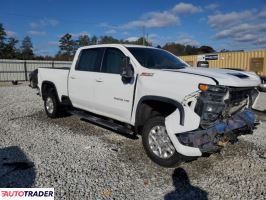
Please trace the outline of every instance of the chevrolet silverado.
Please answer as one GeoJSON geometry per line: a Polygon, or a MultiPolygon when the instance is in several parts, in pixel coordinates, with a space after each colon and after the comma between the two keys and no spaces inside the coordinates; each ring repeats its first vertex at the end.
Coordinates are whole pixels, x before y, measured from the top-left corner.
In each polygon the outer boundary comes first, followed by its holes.
{"type": "Polygon", "coordinates": [[[64,110],[93,122],[118,131],[131,131],[142,136],[142,141],[145,151],[152,161],[164,167],[173,167],[185,158],[193,158],[219,151],[227,142],[235,142],[239,135],[251,133],[257,123],[252,108],[259,94],[257,88],[260,84],[260,79],[257,75],[247,72],[222,69],[196,68],[190,66],[174,55],[164,50],[156,48],[136,45],[110,44],[83,47],[78,49],[75,55],[71,68],[38,68],[38,85],[47,115],[52,118],[58,117],[64,110]]]}

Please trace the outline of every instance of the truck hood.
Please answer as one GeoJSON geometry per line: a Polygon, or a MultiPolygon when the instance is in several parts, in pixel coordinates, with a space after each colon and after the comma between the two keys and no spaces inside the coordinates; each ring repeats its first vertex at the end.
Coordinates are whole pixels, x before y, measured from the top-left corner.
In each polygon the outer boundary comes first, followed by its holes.
{"type": "Polygon", "coordinates": [[[240,71],[224,69],[220,69],[202,68],[186,67],[186,68],[174,70],[170,69],[166,71],[171,71],[190,74],[199,75],[199,76],[208,77],[214,80],[220,85],[230,86],[235,87],[252,87],[259,86],[261,82],[260,78],[256,74],[252,72],[240,71]]]}

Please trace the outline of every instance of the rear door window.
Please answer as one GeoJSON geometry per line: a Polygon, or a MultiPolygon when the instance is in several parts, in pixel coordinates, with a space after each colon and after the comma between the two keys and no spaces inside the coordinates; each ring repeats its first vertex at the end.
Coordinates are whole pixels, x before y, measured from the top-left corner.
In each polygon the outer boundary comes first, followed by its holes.
{"type": "Polygon", "coordinates": [[[94,48],[90,49],[85,49],[81,51],[77,64],[75,69],[79,71],[88,71],[99,72],[100,70],[101,62],[104,50],[104,48],[94,48]]]}

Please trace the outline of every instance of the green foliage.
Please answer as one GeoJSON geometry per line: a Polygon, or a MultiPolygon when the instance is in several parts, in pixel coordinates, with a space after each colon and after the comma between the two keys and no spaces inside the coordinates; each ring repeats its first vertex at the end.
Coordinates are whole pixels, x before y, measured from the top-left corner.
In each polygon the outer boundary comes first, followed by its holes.
{"type": "Polygon", "coordinates": [[[90,45],[90,39],[88,35],[81,35],[76,42],[78,48],[83,46],[87,46],[90,45]]]}
{"type": "Polygon", "coordinates": [[[146,38],[141,37],[139,38],[135,41],[129,41],[127,40],[123,41],[123,39],[120,43],[128,44],[143,45],[148,46],[152,46],[152,44],[147,41],[146,38]]]}
{"type": "Polygon", "coordinates": [[[59,43],[59,47],[60,49],[59,54],[70,58],[71,57],[73,57],[74,53],[76,48],[74,47],[76,46],[74,40],[72,39],[72,35],[71,35],[68,33],[64,35],[60,38],[59,43]]]}
{"type": "Polygon", "coordinates": [[[6,33],[2,24],[0,24],[0,58],[4,58],[4,51],[5,45],[6,33]]]}
{"type": "Polygon", "coordinates": [[[151,42],[150,44],[146,39],[147,38],[140,37],[140,38],[133,42],[132,41],[133,44],[140,45],[151,46],[151,42]]]}
{"type": "Polygon", "coordinates": [[[116,44],[121,42],[119,40],[114,38],[111,36],[102,36],[101,38],[100,36],[100,40],[99,43],[102,44],[116,44]]]}
{"type": "Polygon", "coordinates": [[[27,36],[22,40],[22,44],[20,48],[20,56],[21,58],[26,60],[27,59],[33,59],[34,57],[33,49],[33,45],[31,41],[31,38],[28,36],[27,36]]]}
{"type": "Polygon", "coordinates": [[[2,24],[0,22],[0,43],[3,43],[6,37],[6,33],[4,28],[2,24]]]}
{"type": "MultiPolygon", "coordinates": [[[[79,47],[91,45],[102,44],[119,44],[117,43],[126,44],[131,44],[151,46],[153,45],[149,42],[148,42],[146,38],[140,37],[134,41],[120,40],[115,38],[111,36],[102,36],[98,37],[94,35],[91,38],[87,35],[82,35],[76,40],[73,39],[72,35],[68,33],[62,36],[59,40],[59,50],[57,54],[53,57],[49,56],[38,56],[34,55],[33,49],[33,45],[29,36],[27,36],[23,39],[20,49],[17,48],[18,42],[16,38],[12,37],[8,37],[2,24],[0,22],[0,59],[6,58],[9,59],[17,59],[15,58],[24,59],[45,59],[68,60],[72,60],[76,51],[79,47]]],[[[174,54],[179,56],[184,55],[194,55],[199,54],[212,53],[216,51],[211,47],[206,45],[199,47],[189,45],[185,45],[176,43],[167,43],[163,46],[158,45],[157,48],[162,48],[173,53],[174,54]]],[[[225,49],[221,51],[226,51],[225,49]]]]}
{"type": "MultiPolygon", "coordinates": [[[[72,35],[68,33],[67,33],[60,38],[59,43],[59,47],[60,49],[56,56],[56,59],[61,60],[72,60],[76,51],[79,47],[87,46],[91,44],[92,42],[89,37],[88,35],[81,35],[76,41],[72,39],[72,35]]],[[[94,39],[93,37],[92,39],[94,39]]]]}
{"type": "Polygon", "coordinates": [[[11,37],[7,39],[9,40],[8,41],[4,48],[4,54],[6,59],[13,59],[19,57],[19,53],[16,47],[17,43],[18,45],[18,40],[16,38],[12,37],[11,37]]]}
{"type": "Polygon", "coordinates": [[[94,35],[91,39],[91,43],[90,44],[92,45],[96,45],[98,41],[98,38],[94,35]]]}
{"type": "Polygon", "coordinates": [[[8,37],[2,24],[0,24],[0,59],[34,59],[33,46],[31,39],[29,36],[26,36],[23,40],[20,49],[17,49],[18,42],[19,42],[16,38],[12,37],[8,37]]]}
{"type": "Polygon", "coordinates": [[[205,54],[206,53],[212,53],[216,51],[211,47],[209,46],[201,46],[199,49],[199,53],[205,54]]]}
{"type": "Polygon", "coordinates": [[[212,53],[216,51],[211,47],[207,46],[202,46],[198,48],[199,47],[189,45],[185,45],[176,43],[168,43],[164,45],[163,48],[164,49],[178,56],[187,55],[195,55],[199,54],[212,53]]]}

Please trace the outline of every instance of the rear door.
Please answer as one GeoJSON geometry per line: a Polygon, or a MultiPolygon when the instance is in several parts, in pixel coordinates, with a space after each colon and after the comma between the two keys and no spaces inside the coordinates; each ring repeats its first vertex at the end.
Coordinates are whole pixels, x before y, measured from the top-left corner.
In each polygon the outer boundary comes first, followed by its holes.
{"type": "Polygon", "coordinates": [[[75,67],[72,67],[69,75],[68,84],[69,97],[74,107],[80,108],[85,110],[92,111],[94,110],[93,96],[94,94],[95,74],[99,72],[101,64],[104,48],[92,48],[86,49],[81,50],[80,54],[75,67]]]}
{"type": "Polygon", "coordinates": [[[95,100],[94,99],[95,107],[95,111],[100,114],[109,117],[125,122],[129,122],[131,115],[132,104],[133,98],[135,81],[135,77],[131,80],[127,82],[122,81],[121,73],[123,60],[126,55],[120,49],[116,48],[106,48],[102,64],[101,73],[97,73],[95,77],[95,90],[94,94],[95,100]]]}

